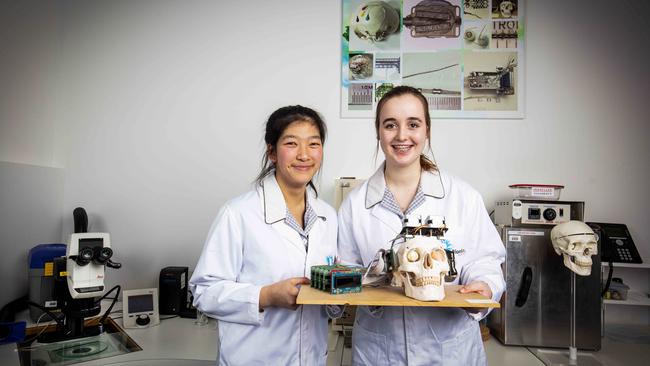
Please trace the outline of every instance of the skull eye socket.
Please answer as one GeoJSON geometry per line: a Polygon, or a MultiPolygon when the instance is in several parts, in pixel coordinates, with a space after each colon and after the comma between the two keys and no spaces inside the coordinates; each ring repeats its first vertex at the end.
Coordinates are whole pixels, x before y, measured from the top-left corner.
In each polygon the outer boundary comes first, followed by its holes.
{"type": "Polygon", "coordinates": [[[584,253],[585,256],[588,256],[590,252],[590,249],[589,248],[585,248],[584,253]]]}
{"type": "Polygon", "coordinates": [[[419,261],[420,257],[420,255],[417,250],[413,249],[412,249],[407,252],[407,259],[411,262],[415,262],[419,261]]]}
{"type": "Polygon", "coordinates": [[[431,252],[431,256],[433,260],[438,261],[444,261],[446,256],[446,255],[443,250],[439,249],[435,249],[431,252]]]}

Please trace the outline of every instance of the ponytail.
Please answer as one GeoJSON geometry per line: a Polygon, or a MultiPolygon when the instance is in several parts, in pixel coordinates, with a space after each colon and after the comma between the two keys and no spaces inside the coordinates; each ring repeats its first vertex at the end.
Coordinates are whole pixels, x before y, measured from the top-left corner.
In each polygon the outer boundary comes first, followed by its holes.
{"type": "Polygon", "coordinates": [[[420,154],[420,164],[422,171],[426,171],[433,172],[438,170],[438,168],[436,164],[424,154],[420,154]]]}

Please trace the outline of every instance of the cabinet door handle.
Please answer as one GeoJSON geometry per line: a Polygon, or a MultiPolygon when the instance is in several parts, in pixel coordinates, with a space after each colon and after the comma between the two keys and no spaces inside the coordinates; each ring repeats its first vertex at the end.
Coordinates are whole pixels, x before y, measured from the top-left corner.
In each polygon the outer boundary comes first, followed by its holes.
{"type": "Polygon", "coordinates": [[[532,281],[532,270],[530,267],[526,267],[523,272],[521,281],[519,289],[517,295],[515,303],[516,307],[522,307],[526,303],[529,293],[530,288],[532,281]]]}

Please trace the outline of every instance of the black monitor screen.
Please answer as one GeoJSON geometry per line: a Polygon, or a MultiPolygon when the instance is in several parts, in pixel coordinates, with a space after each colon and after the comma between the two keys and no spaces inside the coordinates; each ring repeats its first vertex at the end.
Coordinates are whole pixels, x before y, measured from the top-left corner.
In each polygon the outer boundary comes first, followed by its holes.
{"type": "Polygon", "coordinates": [[[339,277],[335,277],[335,283],[334,287],[337,288],[345,288],[356,287],[361,285],[361,277],[359,276],[341,276],[339,277]]]}
{"type": "Polygon", "coordinates": [[[529,218],[532,219],[539,219],[540,217],[540,209],[538,208],[529,208],[529,218]]]}
{"type": "Polygon", "coordinates": [[[96,248],[100,248],[100,250],[103,246],[103,238],[99,237],[101,238],[93,238],[79,239],[79,251],[80,249],[88,247],[94,250],[96,248]]]}
{"type": "Polygon", "coordinates": [[[627,233],[625,229],[621,227],[607,227],[606,230],[607,234],[611,237],[627,237],[627,233]]]}
{"type": "Polygon", "coordinates": [[[128,296],[128,313],[135,313],[148,312],[153,311],[153,295],[149,294],[143,295],[128,296]]]}

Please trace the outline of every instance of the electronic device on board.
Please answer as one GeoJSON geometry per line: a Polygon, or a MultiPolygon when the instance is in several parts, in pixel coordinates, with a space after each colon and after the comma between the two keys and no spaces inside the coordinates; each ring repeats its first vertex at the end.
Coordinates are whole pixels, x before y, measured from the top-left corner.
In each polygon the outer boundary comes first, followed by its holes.
{"type": "Polygon", "coordinates": [[[337,264],[333,265],[319,265],[311,267],[311,287],[334,294],[356,293],[361,292],[364,269],[359,267],[353,267],[337,264]]]}

